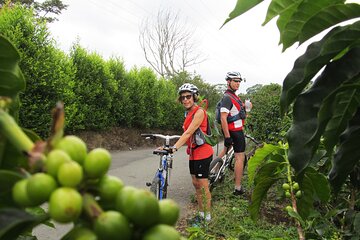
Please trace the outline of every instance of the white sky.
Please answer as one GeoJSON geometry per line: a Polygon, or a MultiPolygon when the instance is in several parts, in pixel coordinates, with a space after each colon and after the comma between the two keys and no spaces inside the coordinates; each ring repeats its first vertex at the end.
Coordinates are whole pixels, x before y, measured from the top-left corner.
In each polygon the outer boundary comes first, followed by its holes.
{"type": "Polygon", "coordinates": [[[68,9],[61,14],[58,21],[49,25],[50,29],[60,48],[67,52],[78,37],[81,45],[90,51],[95,51],[106,59],[112,56],[117,56],[123,59],[128,70],[134,66],[149,66],[145,59],[139,43],[139,26],[146,17],[156,17],[159,8],[169,9],[175,13],[179,13],[179,17],[189,26],[193,28],[195,32],[193,40],[198,44],[198,49],[207,60],[189,70],[201,75],[204,81],[212,84],[225,83],[224,77],[228,71],[238,71],[248,80],[240,85],[240,91],[244,93],[247,88],[257,84],[264,84],[276,83],[281,84],[287,73],[292,69],[293,63],[305,50],[305,45],[298,48],[295,45],[283,53],[278,45],[279,35],[276,25],[276,18],[263,27],[261,25],[265,17],[269,1],[265,1],[247,13],[227,23],[223,28],[219,29],[222,24],[236,5],[236,0],[118,0],[63,0],[64,3],[69,5],[68,9]]]}

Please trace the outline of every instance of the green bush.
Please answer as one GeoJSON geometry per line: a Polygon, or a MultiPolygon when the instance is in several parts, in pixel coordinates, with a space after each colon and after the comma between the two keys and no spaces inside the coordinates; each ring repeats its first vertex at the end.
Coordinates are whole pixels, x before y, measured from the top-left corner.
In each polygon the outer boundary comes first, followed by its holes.
{"type": "Polygon", "coordinates": [[[74,65],[76,69],[76,79],[74,91],[79,104],[79,110],[83,117],[77,123],[86,129],[93,130],[99,130],[108,128],[114,125],[115,120],[111,112],[112,106],[112,97],[118,90],[116,83],[106,63],[102,58],[102,57],[95,53],[89,53],[83,48],[79,44],[75,44],[72,49],[71,56],[74,65]]]}
{"type": "Polygon", "coordinates": [[[47,136],[49,132],[51,121],[51,109],[55,106],[57,101],[62,100],[65,104],[65,114],[67,115],[68,125],[73,127],[77,126],[72,122],[72,116],[77,115],[77,106],[73,92],[74,82],[74,69],[69,58],[65,54],[55,47],[55,42],[50,36],[49,32],[45,24],[36,20],[32,11],[19,5],[15,5],[11,8],[5,7],[1,9],[0,18],[0,32],[11,40],[18,49],[21,56],[21,60],[20,65],[27,83],[25,91],[21,93],[21,102],[20,121],[23,127],[30,128],[38,133],[43,137],[47,136]]]}

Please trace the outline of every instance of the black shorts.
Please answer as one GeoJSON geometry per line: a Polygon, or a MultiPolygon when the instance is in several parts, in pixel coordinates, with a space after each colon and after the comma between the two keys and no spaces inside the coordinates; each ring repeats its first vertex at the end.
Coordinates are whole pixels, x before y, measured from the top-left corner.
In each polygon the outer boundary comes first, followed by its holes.
{"type": "Polygon", "coordinates": [[[233,142],[233,148],[235,153],[238,153],[245,152],[245,138],[244,133],[241,129],[241,131],[229,131],[231,137],[233,142]]]}
{"type": "Polygon", "coordinates": [[[196,178],[208,178],[209,172],[210,162],[211,162],[213,158],[212,154],[210,157],[205,159],[199,160],[189,160],[189,165],[190,173],[191,175],[195,175],[196,178]]]}

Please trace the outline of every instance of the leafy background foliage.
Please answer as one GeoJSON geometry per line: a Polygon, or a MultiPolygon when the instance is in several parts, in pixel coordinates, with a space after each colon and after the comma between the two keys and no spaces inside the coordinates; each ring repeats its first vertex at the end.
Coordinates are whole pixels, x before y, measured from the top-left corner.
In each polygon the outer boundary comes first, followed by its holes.
{"type": "MultiPolygon", "coordinates": [[[[323,209],[319,208],[314,211],[314,206],[328,202],[330,194],[330,188],[325,188],[326,184],[331,184],[331,189],[334,197],[338,196],[331,206],[335,208],[343,196],[350,198],[350,203],[345,211],[349,216],[348,221],[342,223],[342,234],[352,239],[359,238],[359,232],[355,229],[359,227],[359,190],[358,186],[360,175],[359,169],[360,155],[358,144],[355,140],[359,137],[359,119],[360,96],[358,91],[360,84],[360,41],[359,22],[356,18],[360,18],[360,5],[355,3],[347,3],[343,0],[321,0],[317,1],[295,0],[272,0],[269,5],[264,25],[278,15],[277,24],[280,35],[280,43],[283,47],[283,51],[297,43],[301,44],[319,33],[323,33],[324,37],[319,41],[310,44],[304,54],[296,60],[293,69],[286,77],[284,81],[280,101],[280,107],[281,116],[291,115],[293,122],[286,136],[288,147],[284,148],[284,156],[289,162],[295,171],[287,170],[286,175],[290,183],[295,179],[299,181],[301,187],[305,193],[304,197],[297,201],[292,200],[292,209],[288,213],[298,221],[298,233],[300,239],[305,239],[304,228],[310,238],[324,236],[324,225],[335,224],[334,215],[329,213],[325,215],[323,209]],[[328,223],[324,221],[325,217],[318,221],[321,216],[327,216],[328,223]],[[337,24],[348,20],[352,20],[339,26],[337,24]]],[[[259,4],[263,0],[238,0],[236,6],[224,23],[225,24],[259,4]]],[[[269,180],[263,183],[255,182],[254,198],[261,202],[269,188],[269,180]]],[[[256,164],[252,168],[259,167],[257,174],[270,177],[276,172],[271,171],[266,174],[261,174],[261,164],[272,164],[272,157],[263,157],[248,165],[256,164]]],[[[259,210],[259,204],[253,204],[253,215],[259,210]]]]}

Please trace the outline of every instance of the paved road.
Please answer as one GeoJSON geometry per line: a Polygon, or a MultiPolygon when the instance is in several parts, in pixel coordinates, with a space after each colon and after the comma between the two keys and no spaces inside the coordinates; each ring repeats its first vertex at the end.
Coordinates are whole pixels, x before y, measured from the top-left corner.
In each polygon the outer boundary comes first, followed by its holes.
{"type": "MultiPolygon", "coordinates": [[[[152,154],[153,148],[133,151],[124,151],[112,152],[112,164],[108,174],[119,177],[123,181],[125,185],[129,185],[140,188],[146,188],[146,182],[151,181],[159,164],[159,157],[152,154]]],[[[175,154],[175,158],[171,175],[168,197],[173,199],[178,202],[181,208],[181,215],[185,214],[186,206],[190,200],[190,196],[195,193],[191,182],[191,178],[189,174],[187,156],[185,152],[185,148],[183,147],[175,154]]],[[[68,224],[56,224],[56,229],[53,229],[46,226],[39,226],[34,230],[34,234],[38,237],[39,240],[57,240],[61,238],[72,225],[68,224]]]]}

